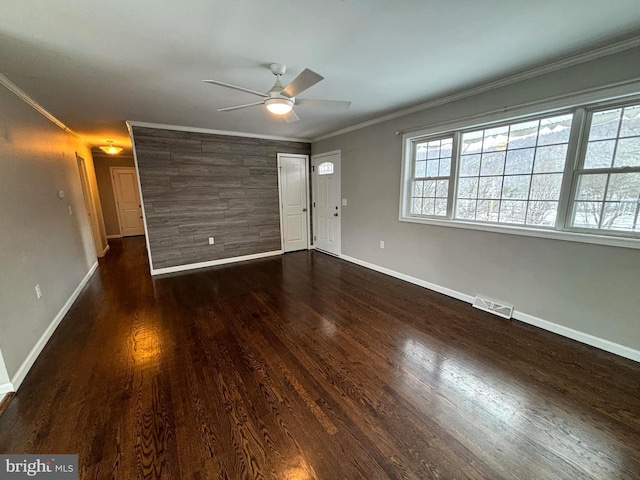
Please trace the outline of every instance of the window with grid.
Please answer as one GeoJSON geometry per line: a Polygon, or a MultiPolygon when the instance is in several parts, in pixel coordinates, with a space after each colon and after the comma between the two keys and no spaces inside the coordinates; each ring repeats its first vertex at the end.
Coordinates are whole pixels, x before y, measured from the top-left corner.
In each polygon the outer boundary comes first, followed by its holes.
{"type": "Polygon", "coordinates": [[[538,227],[555,227],[573,115],[566,114],[462,133],[455,213],[455,218],[460,220],[523,225],[538,227]]]}
{"type": "Polygon", "coordinates": [[[318,174],[321,175],[329,175],[334,173],[334,164],[331,162],[322,162],[322,163],[318,165],[318,174]]]}
{"type": "Polygon", "coordinates": [[[503,121],[492,115],[491,120],[473,125],[466,120],[459,122],[457,128],[448,123],[448,132],[405,134],[400,220],[481,230],[485,230],[636,248],[640,248],[640,92],[630,102],[593,102],[591,107],[578,106],[552,114],[523,116],[519,120],[503,121]]]}
{"type": "Polygon", "coordinates": [[[592,112],[588,118],[588,136],[580,161],[571,218],[571,227],[592,230],[626,232],[640,232],[640,105],[624,107],[592,112]]]}
{"type": "Polygon", "coordinates": [[[446,137],[422,142],[414,142],[412,146],[413,153],[410,207],[410,213],[414,215],[437,216],[443,217],[447,215],[447,210],[451,168],[453,137],[446,137]]]}

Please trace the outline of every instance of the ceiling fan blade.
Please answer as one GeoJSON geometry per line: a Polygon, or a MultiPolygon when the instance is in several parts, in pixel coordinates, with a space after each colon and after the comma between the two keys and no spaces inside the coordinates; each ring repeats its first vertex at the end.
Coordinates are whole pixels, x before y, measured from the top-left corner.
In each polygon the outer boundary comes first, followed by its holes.
{"type": "Polygon", "coordinates": [[[257,102],[253,103],[241,105],[230,107],[219,109],[217,110],[218,112],[231,111],[240,109],[254,106],[263,105],[263,102],[257,102]]]}
{"type": "Polygon", "coordinates": [[[294,110],[291,110],[289,113],[284,116],[284,118],[285,122],[290,123],[300,120],[294,110]]]}
{"type": "Polygon", "coordinates": [[[324,108],[336,110],[341,110],[345,111],[350,108],[351,102],[347,101],[321,100],[319,99],[296,99],[296,105],[298,106],[320,108],[324,108]]]}
{"type": "Polygon", "coordinates": [[[311,70],[305,68],[305,70],[300,74],[283,89],[282,93],[290,97],[294,97],[324,79],[325,78],[311,70]]]}
{"type": "Polygon", "coordinates": [[[212,80],[203,80],[203,82],[218,85],[225,87],[252,94],[262,97],[268,98],[269,96],[267,94],[246,88],[218,81],[212,80]]]}

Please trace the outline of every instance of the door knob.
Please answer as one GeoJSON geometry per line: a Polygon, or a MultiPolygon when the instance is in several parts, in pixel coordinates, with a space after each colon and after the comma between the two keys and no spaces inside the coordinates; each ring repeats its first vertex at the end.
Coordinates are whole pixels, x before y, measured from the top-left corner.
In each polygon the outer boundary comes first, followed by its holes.
{"type": "Polygon", "coordinates": [[[307,212],[307,208],[303,208],[302,210],[303,212],[307,212]]]}
{"type": "Polygon", "coordinates": [[[338,213],[334,213],[334,216],[337,217],[338,217],[338,213]]]}

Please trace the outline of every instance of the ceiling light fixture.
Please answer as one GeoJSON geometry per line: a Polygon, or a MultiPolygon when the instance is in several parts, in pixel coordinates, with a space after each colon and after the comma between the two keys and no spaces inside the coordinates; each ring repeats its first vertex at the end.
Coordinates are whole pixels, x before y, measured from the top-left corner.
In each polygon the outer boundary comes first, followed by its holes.
{"type": "Polygon", "coordinates": [[[288,113],[292,110],[294,102],[292,100],[284,98],[271,98],[264,101],[266,108],[272,113],[276,115],[284,115],[288,113]]]}
{"type": "Polygon", "coordinates": [[[109,145],[100,146],[99,148],[108,154],[113,155],[120,153],[123,149],[124,148],[113,146],[113,141],[109,140],[107,142],[109,145]]]}

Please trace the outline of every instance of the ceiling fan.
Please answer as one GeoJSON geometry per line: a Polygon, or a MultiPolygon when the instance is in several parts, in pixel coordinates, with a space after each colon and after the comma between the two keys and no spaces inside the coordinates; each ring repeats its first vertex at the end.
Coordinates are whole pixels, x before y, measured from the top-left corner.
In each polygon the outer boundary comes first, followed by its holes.
{"type": "Polygon", "coordinates": [[[300,120],[293,108],[293,105],[317,107],[327,107],[342,110],[347,110],[352,102],[344,101],[318,100],[306,99],[296,99],[296,96],[325,78],[309,69],[306,69],[301,73],[285,87],[281,84],[281,78],[286,72],[286,65],[274,63],[269,68],[276,77],[275,83],[271,89],[265,93],[215,80],[203,80],[203,82],[218,85],[252,94],[263,98],[262,101],[218,109],[219,112],[231,111],[256,106],[263,105],[272,113],[283,117],[286,122],[290,123],[300,120]]]}

